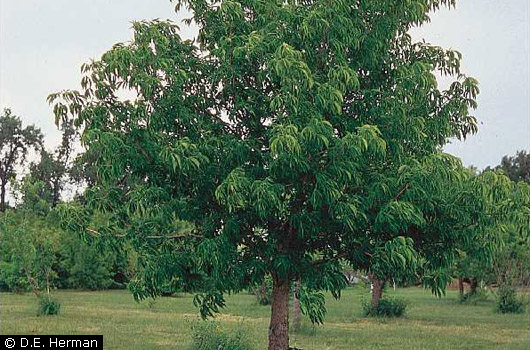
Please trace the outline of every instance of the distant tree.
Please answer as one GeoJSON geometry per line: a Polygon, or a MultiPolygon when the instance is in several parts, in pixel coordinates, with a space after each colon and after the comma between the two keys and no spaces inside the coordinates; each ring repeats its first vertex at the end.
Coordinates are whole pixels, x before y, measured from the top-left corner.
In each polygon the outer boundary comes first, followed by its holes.
{"type": "MultiPolygon", "coordinates": [[[[524,312],[526,303],[523,296],[517,296],[517,290],[524,287],[528,288],[530,284],[530,200],[526,204],[527,211],[525,216],[526,221],[524,226],[519,225],[512,223],[508,225],[504,231],[504,237],[503,244],[494,257],[491,265],[488,269],[493,271],[493,277],[496,281],[498,286],[497,293],[497,311],[504,313],[510,312],[517,313],[524,312]]],[[[527,185],[526,189],[527,197],[530,191],[527,185]]]]}
{"type": "Polygon", "coordinates": [[[298,331],[300,329],[301,323],[301,316],[302,314],[300,298],[301,286],[301,280],[299,279],[295,281],[294,280],[293,290],[292,313],[292,327],[294,331],[298,331]]]}
{"type": "Polygon", "coordinates": [[[43,148],[40,150],[40,160],[30,164],[28,175],[35,181],[41,181],[44,185],[44,189],[50,196],[49,200],[52,208],[55,207],[61,198],[61,194],[68,180],[70,173],[70,163],[72,155],[76,133],[72,123],[65,123],[62,127],[62,142],[52,153],[43,148]]]}
{"type": "Polygon", "coordinates": [[[513,181],[522,181],[530,183],[530,154],[523,150],[517,152],[515,156],[504,156],[501,161],[501,164],[496,168],[501,170],[513,181]]]}
{"type": "Polygon", "coordinates": [[[31,212],[39,216],[45,216],[51,211],[52,197],[52,193],[43,181],[39,181],[30,175],[26,175],[21,181],[12,181],[13,194],[17,201],[16,209],[31,212]]]}
{"type": "MultiPolygon", "coordinates": [[[[464,255],[459,265],[458,275],[468,280],[471,288],[470,293],[475,293],[479,281],[483,281],[487,283],[502,282],[498,267],[500,262],[506,263],[505,257],[514,257],[512,262],[515,266],[520,263],[517,259],[520,254],[511,255],[510,251],[514,251],[519,246],[525,247],[525,243],[530,235],[530,186],[522,182],[506,181],[506,177],[497,175],[497,183],[487,195],[490,200],[488,213],[489,221],[486,227],[474,227],[475,230],[479,229],[484,234],[475,235],[473,240],[468,242],[467,248],[463,249],[464,255]],[[492,254],[484,254],[484,247],[492,247],[492,254]]],[[[494,178],[493,171],[488,171],[480,175],[494,178]]]]}
{"type": "Polygon", "coordinates": [[[530,229],[522,229],[512,225],[506,230],[505,234],[504,245],[494,257],[492,266],[496,279],[497,285],[506,285],[512,288],[530,285],[530,229]]]}
{"type": "MultiPolygon", "coordinates": [[[[112,247],[89,244],[79,236],[63,230],[59,227],[56,212],[50,208],[50,202],[46,201],[40,192],[43,186],[42,182],[29,182],[27,177],[23,186],[27,187],[24,200],[19,202],[15,210],[8,210],[0,215],[0,289],[15,292],[32,291],[39,296],[46,295],[54,288],[102,289],[111,288],[124,288],[129,280],[134,274],[135,264],[133,260],[129,266],[129,257],[135,253],[130,249],[117,250],[112,247]]],[[[95,218],[92,220],[103,220],[106,218],[95,218]]]]}
{"type": "Polygon", "coordinates": [[[282,1],[177,1],[177,7],[187,5],[200,29],[197,42],[181,41],[176,25],[159,21],[134,23],[134,39],[128,44],[119,44],[92,63],[83,66],[82,91],[67,91],[51,95],[58,122],[71,121],[84,128],[82,140],[93,163],[93,183],[84,194],[86,207],[61,206],[65,227],[114,242],[124,239],[134,244],[143,273],[131,287],[137,299],[159,295],[167,280],[178,280],[183,289],[196,292],[195,302],[203,316],[210,316],[225,304],[223,294],[261,284],[267,274],[273,278],[268,350],[288,350],[288,300],[291,282],[302,279],[301,308],[320,321],[323,302],[320,291],[328,290],[337,298],[346,283],[341,267],[342,259],[358,261],[357,256],[376,253],[377,261],[388,259],[402,268],[418,254],[431,262],[429,283],[440,291],[446,281],[437,272],[455,255],[439,227],[429,233],[428,247],[421,244],[421,232],[436,224],[436,203],[429,203],[426,188],[450,185],[458,166],[453,158],[438,152],[450,137],[462,138],[476,130],[476,121],[468,110],[476,106],[477,81],[460,73],[460,54],[421,42],[412,42],[408,30],[427,21],[429,12],[454,1],[282,1]],[[447,90],[439,90],[433,71],[452,76],[454,81],[447,90]],[[96,211],[108,213],[109,221],[98,227],[89,220],[96,211]],[[191,234],[176,234],[176,223],[183,220],[194,225],[191,234]],[[116,95],[123,89],[135,90],[135,99],[125,101],[116,95]],[[418,232],[415,244],[411,232],[418,232]]]}
{"type": "Polygon", "coordinates": [[[32,125],[23,128],[21,119],[12,113],[10,109],[4,109],[0,117],[0,211],[3,212],[7,209],[6,199],[7,191],[7,186],[10,180],[14,178],[16,174],[16,167],[23,165],[26,160],[26,156],[31,149],[40,150],[42,147],[42,135],[39,129],[32,125]]]}
{"type": "Polygon", "coordinates": [[[494,169],[487,167],[476,179],[487,179],[490,187],[478,191],[488,201],[479,207],[487,219],[486,226],[473,226],[474,238],[468,241],[466,246],[460,248],[460,255],[454,267],[453,276],[458,279],[459,293],[461,298],[475,294],[480,282],[502,284],[515,280],[522,281],[522,278],[502,277],[505,273],[509,275],[515,271],[517,275],[521,275],[517,266],[524,266],[525,255],[520,253],[519,246],[524,247],[524,243],[530,235],[530,201],[529,196],[530,190],[528,184],[522,182],[523,175],[524,152],[519,152],[517,157],[504,157],[502,164],[494,169]],[[464,294],[464,281],[471,285],[468,293],[464,294]],[[508,175],[512,181],[507,180],[501,173],[508,175]],[[513,269],[507,266],[513,264],[513,269]],[[489,253],[485,252],[486,247],[489,253]]]}
{"type": "MultiPolygon", "coordinates": [[[[460,167],[459,161],[448,156],[440,154],[433,157],[427,157],[421,162],[411,159],[403,160],[393,174],[378,180],[381,187],[372,189],[363,229],[366,235],[357,237],[351,244],[347,258],[352,266],[363,271],[368,277],[372,285],[372,307],[377,309],[385,284],[390,281],[399,284],[404,284],[421,280],[423,274],[437,274],[437,278],[431,278],[433,291],[439,294],[445,289],[446,279],[441,273],[444,265],[449,263],[455,243],[461,239],[462,232],[453,231],[453,235],[441,236],[436,225],[444,218],[438,206],[455,211],[456,205],[450,209],[448,205],[451,194],[457,193],[460,184],[457,175],[460,167]],[[437,260],[431,259],[432,254],[437,255],[437,260]],[[439,211],[438,216],[433,216],[435,210],[439,211]]],[[[383,167],[389,169],[388,164],[383,167]]]]}
{"type": "MultiPolygon", "coordinates": [[[[506,284],[512,286],[530,285],[530,218],[530,199],[526,203],[526,212],[517,211],[512,214],[517,215],[521,218],[517,221],[512,221],[505,232],[505,243],[504,247],[496,257],[494,261],[494,267],[499,284],[506,284]],[[517,224],[520,222],[524,224],[517,224]]],[[[504,157],[499,168],[503,171],[514,181],[523,181],[530,185],[530,154],[525,151],[519,151],[515,157],[504,157]]],[[[530,196],[530,187],[519,184],[520,191],[525,192],[527,197],[530,196]]]]}
{"type": "MultiPolygon", "coordinates": [[[[459,261],[462,251],[473,257],[473,261],[491,265],[492,260],[502,243],[504,229],[508,224],[522,226],[527,225],[530,218],[527,214],[528,195],[523,188],[500,173],[488,172],[478,175],[458,165],[452,172],[449,165],[436,166],[434,162],[431,166],[409,167],[403,166],[400,172],[413,190],[409,193],[404,193],[400,201],[390,202],[393,206],[408,205],[400,210],[378,209],[369,234],[363,239],[358,239],[358,244],[362,249],[355,250],[351,264],[367,272],[373,285],[372,298],[372,307],[376,308],[382,295],[384,284],[389,281],[404,283],[420,280],[436,294],[440,296],[451,279],[450,268],[459,261]],[[394,233],[396,238],[388,237],[388,233],[394,233]],[[396,240],[404,241],[404,244],[396,244],[396,240]]],[[[476,280],[478,276],[474,275],[472,280],[476,280]]],[[[485,273],[488,269],[479,269],[485,273]]]]}

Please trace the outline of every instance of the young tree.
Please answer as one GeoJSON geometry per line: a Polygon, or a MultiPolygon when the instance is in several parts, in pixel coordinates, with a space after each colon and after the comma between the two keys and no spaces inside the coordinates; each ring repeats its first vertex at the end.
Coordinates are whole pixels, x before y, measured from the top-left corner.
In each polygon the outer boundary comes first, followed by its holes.
{"type": "MultiPolygon", "coordinates": [[[[476,104],[477,82],[459,73],[460,54],[421,42],[415,44],[407,33],[410,28],[428,20],[428,12],[454,3],[450,0],[378,1],[219,1],[194,0],[177,2],[177,7],[187,5],[200,29],[197,43],[180,39],[177,25],[160,21],[134,23],[134,39],[129,44],[117,44],[99,60],[83,66],[82,92],[66,91],[50,96],[58,122],[72,120],[84,129],[82,137],[88,159],[94,159],[94,184],[85,192],[86,208],[63,207],[63,218],[68,228],[105,238],[130,240],[138,251],[143,277],[132,288],[136,298],[159,295],[161,282],[176,278],[184,289],[198,292],[195,301],[204,317],[210,315],[225,303],[221,294],[260,284],[267,273],[274,279],[269,334],[269,350],[288,349],[288,299],[291,281],[302,279],[306,291],[302,305],[323,304],[317,291],[329,290],[336,298],[346,283],[341,270],[341,259],[365,253],[359,244],[369,235],[391,243],[387,250],[393,260],[413,253],[410,241],[401,232],[422,225],[426,220],[405,198],[423,193],[399,173],[403,165],[437,164],[446,178],[457,168],[451,158],[438,154],[440,148],[450,137],[463,137],[476,129],[475,120],[467,111],[476,104]],[[456,77],[448,90],[438,90],[433,70],[456,77]],[[94,211],[110,212],[111,220],[100,227],[91,227],[89,219],[94,211]],[[194,224],[193,234],[175,234],[175,225],[180,219],[194,224]],[[132,100],[119,99],[117,93],[122,89],[133,89],[138,96],[132,100]]],[[[443,246],[432,252],[444,255],[443,246]]]]}
{"type": "Polygon", "coordinates": [[[48,297],[57,277],[53,268],[57,259],[56,254],[59,249],[59,231],[44,219],[28,211],[8,211],[0,215],[0,241],[2,257],[0,273],[2,280],[7,281],[9,290],[18,290],[22,291],[29,290],[36,294],[39,298],[48,297]]]}
{"type": "Polygon", "coordinates": [[[506,313],[508,312],[519,313],[524,312],[525,303],[522,297],[517,297],[517,289],[530,286],[530,251],[528,248],[530,245],[530,235],[528,223],[530,219],[527,219],[526,227],[519,229],[511,224],[505,234],[506,235],[503,247],[495,254],[491,269],[498,285],[497,294],[498,299],[497,308],[498,312],[506,313]]]}
{"type": "Polygon", "coordinates": [[[22,166],[24,163],[29,150],[33,149],[37,150],[42,147],[42,135],[39,129],[32,125],[23,128],[21,119],[12,113],[10,109],[5,109],[0,117],[0,211],[4,212],[7,207],[6,200],[8,182],[16,175],[16,166],[22,166]]]}

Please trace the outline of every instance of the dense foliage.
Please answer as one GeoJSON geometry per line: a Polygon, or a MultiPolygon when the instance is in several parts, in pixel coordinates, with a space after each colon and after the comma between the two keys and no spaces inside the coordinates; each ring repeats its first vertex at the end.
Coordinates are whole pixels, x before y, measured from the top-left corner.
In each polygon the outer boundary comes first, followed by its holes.
{"type": "MultiPolygon", "coordinates": [[[[530,202],[529,198],[530,190],[524,176],[527,166],[525,162],[526,152],[519,152],[513,157],[504,156],[501,164],[495,168],[497,173],[505,173],[513,182],[502,180],[505,184],[494,192],[497,196],[496,200],[491,203],[493,211],[489,215],[496,220],[491,220],[487,229],[498,237],[498,241],[494,246],[493,254],[485,256],[483,246],[491,243],[491,235],[477,235],[467,248],[460,251],[460,255],[454,267],[453,275],[458,278],[460,292],[462,300],[473,299],[478,290],[477,286],[481,283],[488,285],[498,285],[501,291],[510,289],[515,293],[516,288],[530,285],[530,224],[530,202]],[[464,294],[464,287],[463,282],[469,282],[470,290],[464,294]]],[[[487,168],[479,177],[492,176],[494,170],[487,168]]]]}
{"type": "Polygon", "coordinates": [[[8,211],[0,216],[0,243],[1,255],[0,285],[8,290],[19,291],[31,290],[38,294],[43,291],[49,292],[54,285],[57,275],[53,268],[58,242],[58,236],[55,231],[43,222],[36,219],[32,213],[22,213],[18,215],[8,211]]]}
{"type": "Polygon", "coordinates": [[[76,133],[71,123],[65,123],[62,128],[62,139],[60,145],[52,151],[48,151],[44,148],[40,150],[40,157],[39,161],[30,164],[28,177],[33,181],[37,181],[43,184],[42,193],[41,198],[47,201],[51,207],[55,207],[61,200],[61,196],[66,186],[69,181],[68,176],[71,171],[70,166],[73,150],[74,152],[76,133]]]}
{"type": "Polygon", "coordinates": [[[23,128],[21,118],[13,114],[10,109],[4,109],[0,117],[0,212],[6,211],[7,205],[7,187],[10,181],[14,179],[18,171],[17,167],[22,167],[27,159],[28,152],[31,150],[40,150],[42,147],[42,134],[39,129],[32,125],[23,128]]]}
{"type": "Polygon", "coordinates": [[[365,302],[363,305],[363,315],[371,317],[401,317],[405,315],[407,304],[403,299],[394,298],[384,297],[386,298],[382,298],[376,306],[369,302],[365,302]]]}
{"type": "Polygon", "coordinates": [[[0,215],[0,290],[18,292],[32,291],[39,295],[43,292],[47,293],[54,288],[73,288],[88,289],[125,288],[128,279],[134,275],[135,261],[130,261],[126,252],[118,253],[109,249],[100,249],[83,241],[78,237],[61,230],[57,223],[57,217],[52,213],[43,217],[28,211],[20,210],[16,212],[8,211],[0,215]]]}
{"type": "Polygon", "coordinates": [[[40,304],[39,315],[45,316],[48,315],[55,315],[59,314],[61,306],[59,302],[57,300],[53,299],[48,295],[46,295],[40,298],[40,304]]]}
{"type": "Polygon", "coordinates": [[[502,284],[498,291],[498,296],[497,311],[500,313],[524,313],[526,304],[523,296],[518,296],[516,290],[507,284],[502,284]]]}
{"type": "Polygon", "coordinates": [[[504,156],[501,161],[501,164],[496,168],[501,170],[513,181],[522,181],[526,182],[530,184],[530,153],[523,151],[519,151],[513,156],[504,156]]]}
{"type": "Polygon", "coordinates": [[[254,349],[253,343],[249,335],[245,333],[241,327],[233,331],[223,329],[219,323],[207,321],[200,322],[192,323],[192,342],[189,350],[217,350],[221,349],[226,350],[250,350],[254,349]]]}
{"type": "MultiPolygon", "coordinates": [[[[72,122],[83,130],[82,141],[87,150],[83,159],[89,164],[92,184],[85,193],[86,207],[66,206],[62,208],[64,227],[108,241],[108,245],[129,241],[139,253],[140,278],[130,286],[137,299],[159,295],[167,281],[177,281],[183,290],[197,292],[195,303],[205,317],[224,307],[223,294],[260,284],[269,273],[274,281],[269,350],[288,349],[288,317],[287,302],[291,282],[300,278],[311,292],[329,290],[336,298],[346,284],[340,265],[342,258],[367,271],[380,289],[390,276],[400,279],[420,278],[439,295],[451,277],[446,273],[460,250],[480,233],[492,237],[489,248],[495,244],[493,212],[508,210],[509,204],[496,209],[497,201],[504,201],[511,185],[500,175],[474,176],[466,173],[459,161],[439,151],[450,138],[463,138],[476,130],[476,122],[469,110],[476,107],[477,82],[460,71],[460,53],[410,39],[409,29],[427,21],[429,12],[455,3],[449,0],[318,1],[217,1],[193,0],[175,2],[189,9],[199,29],[198,41],[182,41],[176,25],[164,21],[135,22],[132,42],[116,45],[99,59],[83,66],[82,91],[66,91],[51,95],[58,124],[72,122]],[[435,79],[434,71],[452,77],[450,88],[441,91],[435,79]],[[178,224],[184,220],[194,228],[186,234],[178,233],[178,224]],[[101,212],[109,219],[99,225],[89,219],[101,212]],[[134,99],[119,98],[124,89],[134,91],[134,99]]],[[[486,259],[491,251],[486,244],[483,250],[486,259]]]]}

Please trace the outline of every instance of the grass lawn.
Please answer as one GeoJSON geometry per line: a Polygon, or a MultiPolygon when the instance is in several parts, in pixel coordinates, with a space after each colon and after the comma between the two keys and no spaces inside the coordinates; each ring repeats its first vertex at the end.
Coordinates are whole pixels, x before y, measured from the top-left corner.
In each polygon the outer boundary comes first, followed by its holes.
{"type": "MultiPolygon", "coordinates": [[[[399,289],[396,293],[390,290],[386,293],[407,299],[410,303],[406,318],[386,320],[368,319],[361,317],[361,300],[368,298],[368,291],[359,287],[345,290],[340,300],[327,299],[328,314],[325,325],[314,327],[306,320],[300,332],[291,336],[291,345],[308,350],[345,349],[374,349],[411,350],[415,349],[444,350],[530,349],[529,329],[530,319],[528,313],[521,315],[499,315],[494,312],[494,301],[487,301],[475,306],[458,304],[456,292],[449,292],[447,297],[439,299],[420,288],[399,289]]],[[[105,350],[114,349],[146,350],[153,349],[186,349],[190,340],[190,323],[197,319],[197,310],[193,307],[191,295],[158,299],[153,309],[148,302],[136,303],[127,291],[81,292],[77,291],[57,291],[53,294],[61,303],[61,314],[57,316],[36,317],[37,299],[33,294],[20,295],[0,293],[0,334],[104,334],[105,350]]],[[[216,318],[228,327],[245,327],[256,344],[256,350],[266,349],[269,317],[269,307],[257,305],[254,296],[245,293],[227,297],[227,308],[216,318]]]]}

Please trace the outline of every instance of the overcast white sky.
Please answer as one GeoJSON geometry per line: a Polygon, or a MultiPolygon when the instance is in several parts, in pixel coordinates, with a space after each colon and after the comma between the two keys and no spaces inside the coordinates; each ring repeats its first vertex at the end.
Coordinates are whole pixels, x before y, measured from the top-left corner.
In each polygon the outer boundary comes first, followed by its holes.
{"type": "MultiPolygon", "coordinates": [[[[92,58],[97,58],[115,43],[126,41],[131,37],[130,22],[134,20],[160,18],[180,21],[168,0],[0,0],[0,108],[9,107],[24,119],[25,124],[37,124],[44,132],[49,146],[57,144],[60,136],[55,127],[51,108],[46,102],[47,95],[62,89],[79,87],[80,65],[92,58]]],[[[443,47],[457,49],[463,54],[463,72],[479,79],[481,92],[476,113],[480,123],[479,133],[462,143],[456,142],[446,147],[446,151],[461,157],[465,164],[482,167],[498,164],[504,154],[513,154],[520,149],[530,150],[530,20],[529,0],[460,0],[456,10],[442,10],[433,14],[431,23],[414,32],[414,36],[443,47]]],[[[183,37],[193,37],[193,31],[182,25],[183,37]]]]}

